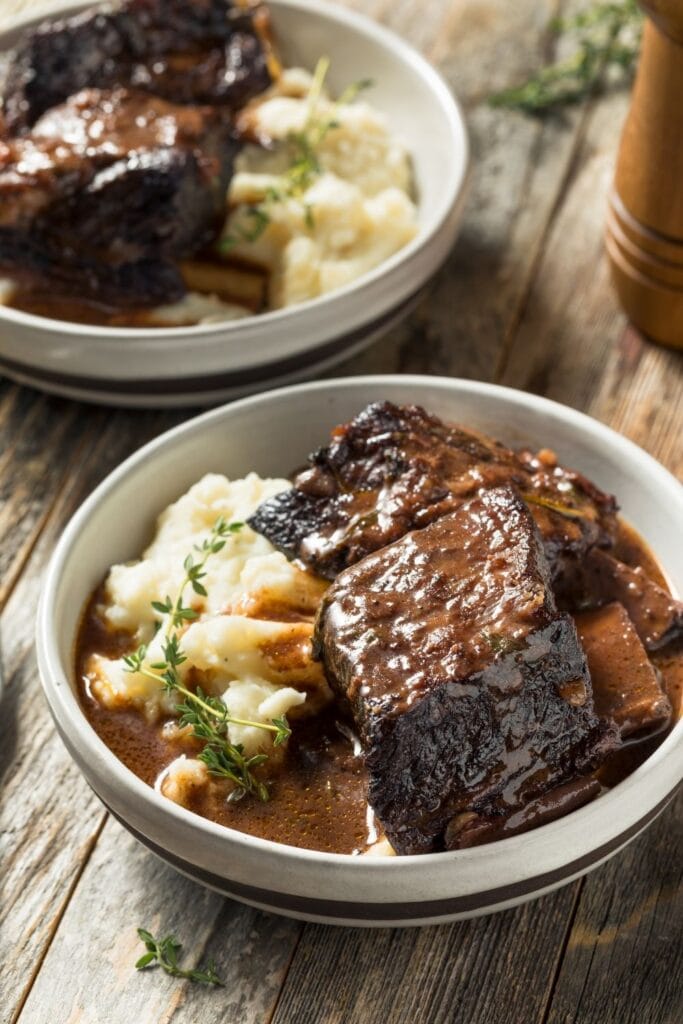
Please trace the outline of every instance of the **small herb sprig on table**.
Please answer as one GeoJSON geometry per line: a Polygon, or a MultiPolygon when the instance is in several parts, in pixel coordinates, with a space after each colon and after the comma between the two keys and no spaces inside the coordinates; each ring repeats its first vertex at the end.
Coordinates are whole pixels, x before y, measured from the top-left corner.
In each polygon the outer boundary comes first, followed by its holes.
{"type": "MultiPolygon", "coordinates": [[[[307,98],[308,108],[305,124],[300,131],[287,133],[285,141],[292,153],[292,160],[286,171],[280,176],[278,185],[267,190],[264,198],[260,203],[247,206],[239,215],[230,235],[220,241],[220,250],[226,254],[240,242],[254,242],[262,235],[271,221],[271,212],[273,205],[292,198],[301,198],[306,191],[323,172],[319,151],[322,143],[330,131],[339,127],[337,112],[340,107],[352,103],[360,93],[374,85],[371,79],[360,80],[345,89],[326,116],[319,115],[319,105],[330,64],[329,58],[321,57],[316,66],[307,98]]],[[[314,212],[310,205],[306,205],[304,210],[307,227],[314,228],[314,212]]]]}
{"type": "Polygon", "coordinates": [[[495,94],[489,100],[492,106],[519,110],[531,114],[542,116],[606,90],[615,70],[623,82],[630,81],[636,66],[642,30],[643,16],[635,0],[600,0],[582,12],[567,19],[556,19],[552,26],[556,34],[568,34],[575,38],[576,50],[567,58],[543,67],[522,84],[495,94]]]}
{"type": "Polygon", "coordinates": [[[213,526],[209,536],[196,550],[198,557],[190,553],[184,561],[185,574],[175,600],[168,596],[162,602],[154,601],[151,606],[158,612],[168,617],[162,648],[163,660],[147,665],[148,647],[144,643],[134,652],[123,657],[127,672],[140,674],[155,681],[168,692],[180,695],[184,700],[176,706],[181,726],[192,726],[194,736],[204,744],[198,758],[205,763],[210,774],[228,779],[235,784],[229,799],[236,800],[249,793],[264,802],[269,799],[268,787],[254,776],[254,769],[269,759],[265,753],[246,757],[242,744],[233,744],[229,738],[229,725],[236,725],[256,728],[272,733],[274,746],[281,746],[292,734],[285,717],[273,718],[270,723],[256,722],[232,716],[222,700],[204,693],[199,686],[194,692],[184,685],[177,669],[187,660],[181,648],[177,630],[198,617],[198,612],[183,602],[188,585],[199,596],[208,596],[202,580],[206,577],[205,566],[209,558],[223,549],[229,536],[239,531],[244,524],[236,522],[229,523],[221,516],[213,526]]]}
{"type": "Polygon", "coordinates": [[[143,928],[138,928],[137,933],[140,939],[145,945],[147,952],[140,957],[135,964],[135,968],[140,971],[155,966],[159,966],[168,974],[174,977],[185,978],[192,982],[216,986],[222,986],[222,982],[216,972],[216,967],[213,961],[209,961],[205,968],[187,969],[181,968],[178,964],[178,955],[182,946],[173,934],[157,940],[150,932],[143,928]]]}

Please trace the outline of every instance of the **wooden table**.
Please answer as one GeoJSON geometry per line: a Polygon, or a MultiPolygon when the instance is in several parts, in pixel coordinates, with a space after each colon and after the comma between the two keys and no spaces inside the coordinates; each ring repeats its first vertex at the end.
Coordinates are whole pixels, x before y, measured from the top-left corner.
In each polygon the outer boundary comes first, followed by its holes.
{"type": "MultiPolygon", "coordinates": [[[[7,687],[0,714],[0,761],[5,781],[0,823],[2,857],[0,1019],[28,1024],[157,1024],[184,1024],[454,1022],[509,1024],[676,1024],[683,1020],[682,795],[637,842],[591,875],[519,910],[439,928],[369,932],[307,925],[262,914],[196,887],[142,849],[102,810],[56,736],[40,689],[33,650],[34,615],[44,566],[68,517],[101,478],[141,444],[190,415],[190,411],[132,413],[72,404],[3,382],[0,386],[0,602],[7,687]],[[216,959],[226,988],[211,991],[160,975],[136,975],[137,925],[178,933],[192,963],[208,953],[216,959]]],[[[561,121],[542,123],[487,107],[486,96],[521,77],[553,52],[548,19],[566,5],[534,0],[356,0],[355,5],[400,31],[441,68],[466,107],[474,149],[473,186],[461,239],[418,310],[386,339],[337,373],[411,371],[493,380],[554,398],[590,413],[641,444],[673,471],[683,471],[683,377],[681,356],[649,344],[627,325],[610,291],[602,244],[605,199],[628,97],[623,93],[583,105],[561,121]]],[[[21,6],[34,8],[34,0],[2,0],[2,15],[21,6]]]]}

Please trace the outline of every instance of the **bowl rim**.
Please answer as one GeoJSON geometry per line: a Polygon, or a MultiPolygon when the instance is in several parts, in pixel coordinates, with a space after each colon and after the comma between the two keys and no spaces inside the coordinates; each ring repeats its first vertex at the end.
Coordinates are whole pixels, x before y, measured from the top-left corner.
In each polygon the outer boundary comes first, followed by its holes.
{"type": "MultiPolygon", "coordinates": [[[[683,716],[651,756],[624,780],[591,803],[534,830],[471,849],[383,858],[361,857],[295,847],[256,837],[208,820],[161,796],[118,760],[89,723],[79,703],[73,684],[73,664],[65,671],[60,658],[56,624],[56,602],[60,581],[84,522],[101,509],[123,479],[154,458],[158,452],[230,415],[283,398],[295,400],[316,392],[390,385],[421,387],[437,385],[456,394],[466,392],[485,398],[501,399],[525,409],[531,406],[605,443],[625,461],[644,466],[683,514],[683,486],[659,462],[630,440],[586,414],[553,400],[496,384],[438,376],[393,374],[349,377],[295,385],[237,400],[195,417],[161,434],[127,458],[94,489],[73,515],[57,543],[44,577],[36,623],[36,644],[42,688],[59,729],[65,731],[74,747],[93,764],[105,764],[109,780],[137,801],[137,806],[149,811],[149,820],[167,819],[169,829],[178,825],[180,833],[239,845],[245,850],[338,870],[354,863],[373,873],[386,871],[410,873],[417,864],[423,867],[491,862],[496,863],[502,852],[511,865],[519,854],[528,855],[530,836],[544,840],[549,859],[563,840],[571,840],[571,834],[596,820],[608,817],[612,809],[624,804],[624,794],[636,784],[656,774],[665,761],[673,780],[663,792],[659,788],[640,822],[659,803],[671,797],[683,776],[683,757],[678,772],[674,771],[674,750],[683,751],[683,716]]],[[[534,878],[542,869],[524,868],[524,877],[534,878]]],[[[598,840],[591,850],[602,848],[598,840]]]]}
{"type": "MultiPolygon", "coordinates": [[[[390,50],[422,79],[430,89],[448,123],[451,139],[455,142],[449,176],[440,186],[438,206],[428,224],[421,225],[415,237],[391,256],[355,280],[328,293],[291,306],[216,323],[157,328],[117,327],[83,324],[40,316],[0,304],[0,319],[35,329],[46,335],[54,333],[88,338],[92,341],[117,339],[124,342],[143,340],[148,344],[156,341],[165,350],[190,339],[220,335],[227,340],[255,324],[264,329],[286,326],[294,316],[325,316],[326,320],[334,321],[336,308],[354,295],[361,299],[380,281],[391,276],[395,270],[413,265],[447,225],[455,210],[460,209],[465,199],[470,172],[471,152],[465,118],[461,106],[442,74],[413,46],[392,30],[365,15],[325,0],[265,0],[272,7],[318,14],[332,23],[341,24],[372,40],[385,50],[390,50]]],[[[61,0],[57,8],[22,14],[10,20],[0,32],[0,54],[5,50],[4,39],[48,18],[97,6],[105,0],[61,0]]]]}

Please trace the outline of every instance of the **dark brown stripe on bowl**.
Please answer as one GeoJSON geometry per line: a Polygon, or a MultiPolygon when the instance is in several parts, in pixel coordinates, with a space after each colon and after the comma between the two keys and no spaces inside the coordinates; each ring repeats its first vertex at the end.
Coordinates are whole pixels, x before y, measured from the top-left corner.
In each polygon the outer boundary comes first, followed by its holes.
{"type": "MultiPolygon", "coordinates": [[[[142,378],[138,379],[96,378],[52,371],[0,357],[0,373],[15,374],[49,385],[93,392],[104,397],[129,396],[168,396],[190,394],[233,388],[247,388],[275,378],[304,372],[311,363],[317,364],[338,355],[341,362],[347,349],[361,345],[366,336],[388,329],[406,315],[418,301],[424,289],[421,287],[394,309],[354,331],[292,357],[245,370],[208,375],[181,377],[163,380],[142,378]]],[[[122,358],[125,354],[126,340],[122,338],[122,358]]]]}
{"type": "Polygon", "coordinates": [[[472,895],[430,901],[385,903],[363,903],[311,898],[261,889],[210,873],[165,850],[133,828],[103,801],[112,815],[141,843],[157,856],[186,875],[230,897],[274,908],[285,914],[289,912],[343,920],[374,921],[389,925],[397,921],[446,918],[452,915],[486,910],[513,899],[530,896],[548,887],[557,887],[574,876],[587,872],[593,865],[616,852],[648,825],[660,814],[678,791],[678,784],[666,797],[634,824],[609,842],[555,870],[513,885],[503,886],[472,895]]]}

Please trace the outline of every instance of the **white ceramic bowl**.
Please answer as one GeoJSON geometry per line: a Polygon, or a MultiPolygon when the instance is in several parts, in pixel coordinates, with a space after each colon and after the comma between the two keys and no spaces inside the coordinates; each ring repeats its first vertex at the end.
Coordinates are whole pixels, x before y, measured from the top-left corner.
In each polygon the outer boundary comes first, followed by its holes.
{"type": "Polygon", "coordinates": [[[157,514],[205,472],[216,471],[238,478],[250,470],[279,477],[302,463],[307,453],[325,441],[332,426],[351,417],[373,400],[416,402],[440,416],[477,427],[513,445],[551,446],[566,463],[579,469],[619,496],[624,512],[662,560],[678,593],[683,592],[683,553],[679,530],[683,517],[683,487],[645,452],[587,416],[533,395],[481,383],[429,377],[379,376],[301,385],[236,402],[173,429],[128,459],[97,488],[71,521],[57,547],[47,573],[38,617],[37,638],[40,673],[53,716],[69,751],[100,798],[139,840],[187,875],[232,897],[272,911],[319,921],[359,925],[421,924],[470,916],[511,906],[560,886],[598,865],[636,836],[666,806],[683,774],[683,721],[679,723],[653,755],[626,780],[589,805],[532,832],[470,850],[382,860],[304,851],[248,836],[207,821],[161,797],[122,765],[92,730],[77,701],[72,660],[77,624],[85,601],[113,563],[137,557],[150,538],[157,514]]]}
{"type": "MultiPolygon", "coordinates": [[[[322,54],[331,57],[330,86],[335,94],[350,83],[371,76],[375,83],[369,100],[387,115],[391,127],[404,139],[412,155],[418,196],[419,233],[407,246],[355,283],[302,305],[228,323],[161,330],[105,328],[69,324],[0,307],[0,371],[17,380],[72,397],[124,405],[157,406],[215,401],[262,388],[265,381],[282,383],[309,375],[345,358],[383,334],[410,308],[424,284],[443,262],[455,239],[464,203],[469,148],[462,114],[444,80],[419,54],[397,36],[359,14],[319,0],[273,0],[269,2],[276,34],[286,65],[313,67],[322,54]]],[[[43,19],[32,16],[0,34],[0,52],[13,47],[22,30],[43,19]]],[[[93,3],[81,0],[57,9],[72,13],[93,3]]]]}

